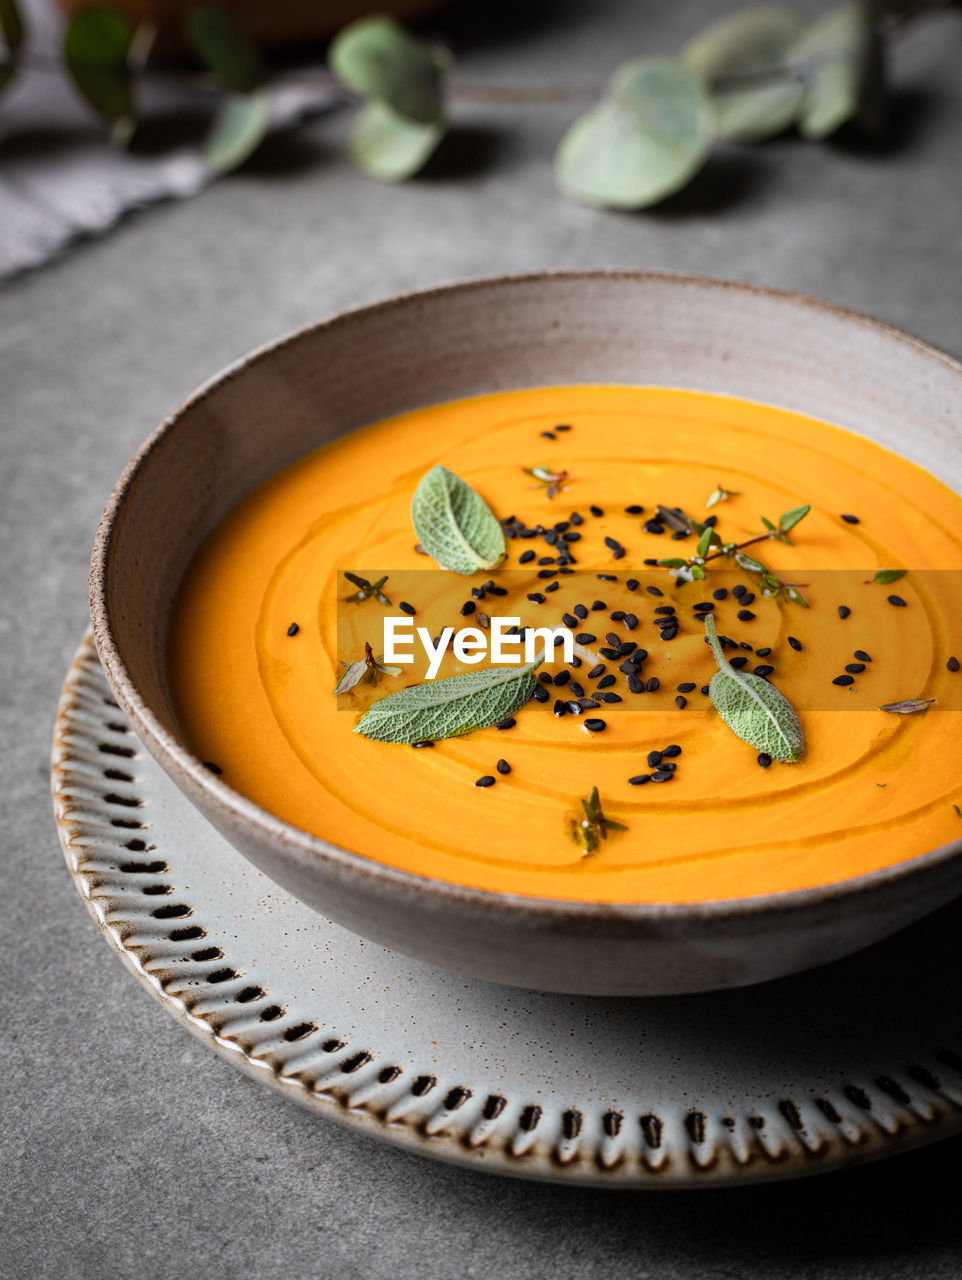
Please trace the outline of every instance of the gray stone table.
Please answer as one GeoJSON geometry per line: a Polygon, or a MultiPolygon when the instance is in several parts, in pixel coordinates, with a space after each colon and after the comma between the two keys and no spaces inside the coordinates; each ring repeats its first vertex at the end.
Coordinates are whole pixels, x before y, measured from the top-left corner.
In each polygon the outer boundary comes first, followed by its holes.
{"type": "MultiPolygon", "coordinates": [[[[716,1192],[627,1194],[525,1184],[435,1164],[353,1136],[265,1092],[187,1037],[126,975],[100,939],[66,876],[47,797],[49,737],[62,676],[86,623],[86,558],[101,506],[126,459],[158,420],[201,380],[249,348],[346,305],[466,275],[556,266],[609,265],[703,272],[805,291],[882,317],[959,352],[959,245],[962,22],[943,15],[902,36],[893,59],[897,120],[887,143],[871,149],[783,140],[756,149],[724,149],[690,191],[645,216],[603,214],[562,202],[553,189],[549,155],[575,104],[456,106],[456,134],[422,180],[390,189],[355,175],[339,155],[345,122],[319,119],[194,200],[151,209],[6,287],[0,302],[3,735],[2,1090],[3,1094],[0,1274],[13,1277],[321,1277],[328,1278],[569,1277],[957,1277],[962,1271],[962,1218],[957,1207],[962,1141],[951,1141],[887,1163],[798,1183],[716,1192]]],[[[673,49],[723,3],[682,0],[674,6],[600,0],[522,7],[498,36],[475,41],[462,62],[464,76],[513,84],[598,82],[627,53],[673,49]]]]}

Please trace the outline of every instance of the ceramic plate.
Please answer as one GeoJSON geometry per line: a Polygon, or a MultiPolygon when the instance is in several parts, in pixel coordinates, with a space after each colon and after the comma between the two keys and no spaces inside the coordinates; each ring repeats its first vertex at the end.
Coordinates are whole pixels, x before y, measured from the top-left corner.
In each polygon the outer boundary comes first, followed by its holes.
{"type": "Polygon", "coordinates": [[[253,1078],[328,1118],[411,1151],[498,1173],[607,1187],[677,1187],[767,1180],[817,1172],[894,1153],[962,1131],[962,1045],[955,975],[962,960],[962,903],[847,960],[761,986],[681,998],[611,999],[550,995],[470,980],[385,950],[330,923],[269,881],[216,834],[142,749],[113,700],[88,636],[68,675],[58,714],[53,755],[54,802],[61,839],[73,880],[109,944],[172,1017],[253,1078]]]}

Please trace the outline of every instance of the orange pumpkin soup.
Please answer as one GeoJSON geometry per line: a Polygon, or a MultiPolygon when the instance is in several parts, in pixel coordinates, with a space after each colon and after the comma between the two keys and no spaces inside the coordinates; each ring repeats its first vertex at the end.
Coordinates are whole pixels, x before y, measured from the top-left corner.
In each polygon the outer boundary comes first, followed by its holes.
{"type": "MultiPolygon", "coordinates": [[[[962,591],[962,499],[925,471],[853,433],[776,408],[693,392],[616,386],[574,386],[502,393],[422,409],[366,428],[320,448],[259,486],[213,530],[187,571],[172,613],[169,636],[170,687],[186,741],[229,785],[284,819],[341,846],[414,873],[479,888],[540,897],[597,901],[678,901],[735,898],[832,882],[885,867],[962,837],[962,714],[962,591]],[[424,662],[332,695],[348,663],[383,648],[382,622],[405,602],[432,636],[488,612],[542,627],[577,623],[576,661],[549,660],[539,669],[540,692],[516,713],[513,724],[437,741],[429,750],[367,739],[354,731],[361,714],[379,698],[424,679],[424,662]],[[438,462],[468,482],[505,524],[507,562],[469,577],[443,572],[417,551],[409,507],[418,481],[438,462]],[[771,680],[799,712],[806,743],[797,763],[770,763],[725,726],[704,690],[715,668],[701,619],[710,606],[730,660],[771,680]],[[812,508],[784,542],[774,537],[746,549],[780,578],[797,584],[809,607],[766,592],[756,573],[721,555],[705,566],[705,581],[686,581],[654,560],[692,557],[698,538],[676,529],[658,505],[716,522],[721,540],[741,544],[767,533],[762,521],[803,504],[812,508]],[[615,829],[586,857],[571,838],[571,821],[594,786],[615,829]],[[350,604],[346,570],[367,578],[385,574],[390,607],[373,598],[350,604]],[[879,706],[914,698],[933,699],[926,710],[897,715],[879,706]],[[872,581],[878,570],[906,569],[897,581],[872,581]],[[529,474],[536,466],[559,478],[552,487],[529,474]],[[633,642],[638,674],[621,670],[633,642]]],[[[438,677],[471,669],[447,652],[438,677]]]]}

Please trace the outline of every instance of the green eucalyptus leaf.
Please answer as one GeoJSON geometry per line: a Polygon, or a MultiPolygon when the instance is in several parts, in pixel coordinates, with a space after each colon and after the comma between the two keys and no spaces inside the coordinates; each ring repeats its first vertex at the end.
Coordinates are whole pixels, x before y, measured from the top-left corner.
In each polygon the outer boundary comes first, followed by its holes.
{"type": "Polygon", "coordinates": [[[106,8],[88,8],[78,12],[70,19],[64,34],[64,58],[67,69],[77,90],[98,113],[113,121],[133,117],[133,101],[127,56],[133,33],[133,26],[125,16],[106,8]]]}
{"type": "Polygon", "coordinates": [[[265,95],[257,91],[247,94],[230,94],[225,97],[215,117],[205,142],[204,153],[206,162],[213,171],[220,173],[230,172],[240,166],[258,147],[268,130],[270,117],[269,105],[265,95]]]}
{"type": "Polygon", "coordinates": [[[703,78],[712,97],[719,137],[741,140],[759,140],[776,135],[794,122],[803,98],[804,85],[790,63],[790,52],[807,25],[794,11],[778,6],[752,6],[721,17],[687,43],[680,54],[685,62],[703,78]]]}
{"type": "Polygon", "coordinates": [[[646,58],[629,61],[616,71],[601,102],[572,124],[561,141],[555,160],[556,179],[562,192],[570,198],[592,205],[628,210],[648,207],[685,186],[704,163],[714,138],[713,111],[701,79],[677,58],[646,58]]]}
{"type": "Polygon", "coordinates": [[[193,46],[210,69],[227,88],[237,93],[244,93],[255,88],[261,79],[263,71],[261,56],[256,46],[228,12],[216,5],[203,5],[190,11],[187,20],[187,34],[193,46]]]}
{"type": "Polygon", "coordinates": [[[766,680],[731,666],[722,651],[712,617],[708,615],[705,620],[707,637],[719,669],[709,682],[709,697],[725,724],[740,738],[756,749],[784,762],[796,762],[803,749],[803,731],[796,713],[784,695],[766,680]]]}
{"type": "Polygon", "coordinates": [[[831,11],[814,23],[801,37],[792,51],[793,59],[807,68],[808,85],[799,111],[798,128],[808,139],[819,139],[829,136],[845,123],[858,118],[865,124],[874,125],[880,108],[883,66],[881,42],[867,4],[851,3],[831,11]]]}
{"type": "Polygon", "coordinates": [[[330,67],[335,76],[348,88],[371,100],[382,103],[404,118],[425,125],[436,123],[441,117],[440,83],[442,70],[449,64],[435,52],[414,39],[393,19],[383,15],[359,19],[342,29],[331,44],[328,57],[330,67]]]}
{"type": "Polygon", "coordinates": [[[466,575],[499,565],[506,557],[505,539],[501,525],[482,498],[458,476],[437,464],[421,479],[412,498],[411,515],[418,541],[443,569],[466,575]]]}
{"type": "Polygon", "coordinates": [[[358,112],[350,137],[350,151],[355,165],[364,173],[379,180],[390,182],[402,181],[415,175],[430,158],[444,134],[446,127],[442,118],[427,124],[417,123],[399,114],[379,101],[369,101],[358,112]]]}
{"type": "Polygon", "coordinates": [[[534,672],[540,664],[541,660],[520,667],[493,667],[414,685],[380,699],[361,717],[354,731],[370,739],[395,743],[407,743],[456,737],[495,724],[512,715],[530,698],[536,683],[534,672]]]}

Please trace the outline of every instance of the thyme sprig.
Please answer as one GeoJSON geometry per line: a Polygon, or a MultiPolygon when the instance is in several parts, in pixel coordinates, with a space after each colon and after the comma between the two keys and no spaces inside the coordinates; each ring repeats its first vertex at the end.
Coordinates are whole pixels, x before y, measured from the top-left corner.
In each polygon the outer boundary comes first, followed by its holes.
{"type": "Polygon", "coordinates": [[[735,561],[738,567],[757,576],[761,587],[771,596],[784,598],[808,608],[808,603],[799,588],[805,584],[788,582],[755,558],[746,554],[744,549],[762,542],[774,540],[791,545],[790,532],[812,509],[807,503],[783,513],[776,524],[763,515],[761,519],[766,531],[742,542],[724,541],[713,526],[704,524],[687,515],[679,508],[658,507],[659,518],[670,527],[680,531],[697,534],[699,539],[694,555],[685,558],[677,557],[658,560],[658,565],[677,571],[679,578],[686,580],[705,580],[708,562],[722,558],[735,561]]]}
{"type": "Polygon", "coordinates": [[[389,575],[384,575],[372,582],[358,575],[345,571],[344,575],[348,581],[358,587],[358,591],[342,598],[344,602],[360,604],[372,597],[384,606],[391,606],[392,602],[381,590],[389,575]]]}
{"type": "Polygon", "coordinates": [[[540,465],[532,468],[523,468],[524,472],[534,478],[547,489],[547,499],[554,499],[565,484],[569,477],[567,470],[555,471],[547,466],[540,465]]]}
{"type": "Polygon", "coordinates": [[[373,687],[377,684],[379,675],[401,675],[401,667],[386,665],[382,662],[380,656],[375,656],[369,643],[365,642],[365,653],[363,658],[352,663],[340,662],[346,669],[341,679],[333,691],[333,695],[339,695],[352,689],[366,676],[373,687]]]}
{"type": "Polygon", "coordinates": [[[572,837],[579,846],[583,857],[589,856],[597,851],[602,841],[608,838],[610,832],[627,830],[626,826],[607,818],[603,811],[597,786],[591,790],[588,798],[580,800],[584,816],[573,818],[571,822],[572,837]]]}

